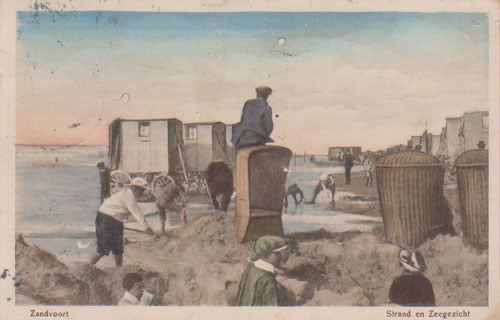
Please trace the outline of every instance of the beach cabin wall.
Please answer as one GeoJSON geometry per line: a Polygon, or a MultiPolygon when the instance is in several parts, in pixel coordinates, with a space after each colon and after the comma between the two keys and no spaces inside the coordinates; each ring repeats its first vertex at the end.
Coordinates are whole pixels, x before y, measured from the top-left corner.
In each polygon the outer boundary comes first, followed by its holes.
{"type": "Polygon", "coordinates": [[[421,145],[421,137],[419,136],[412,136],[411,139],[411,148],[415,150],[418,145],[421,145]]]}
{"type": "Polygon", "coordinates": [[[458,154],[462,152],[461,141],[459,136],[461,124],[461,117],[447,117],[446,120],[446,130],[447,152],[448,156],[455,158],[458,154]]]}
{"type": "MultiPolygon", "coordinates": [[[[212,161],[219,160],[227,161],[227,150],[226,125],[221,122],[217,122],[212,125],[212,161]]],[[[207,166],[208,168],[208,163],[207,166]]]]}
{"type": "Polygon", "coordinates": [[[430,135],[431,141],[430,143],[431,147],[431,152],[430,152],[433,156],[437,156],[439,153],[440,144],[441,140],[441,136],[439,135],[430,135]]]}
{"type": "Polygon", "coordinates": [[[330,147],[328,150],[328,156],[329,160],[340,160],[341,155],[343,150],[342,151],[342,147],[330,147]]]}
{"type": "Polygon", "coordinates": [[[350,147],[350,151],[352,155],[355,160],[359,160],[362,153],[362,148],[360,147],[350,147]]]}
{"type": "Polygon", "coordinates": [[[342,153],[349,151],[353,157],[354,160],[359,160],[360,157],[362,153],[362,151],[361,147],[330,147],[328,150],[328,156],[329,160],[341,160],[342,153]]]}
{"type": "Polygon", "coordinates": [[[210,162],[220,159],[226,161],[227,155],[226,132],[226,127],[224,123],[220,122],[210,122],[208,123],[189,123],[184,125],[185,151],[184,155],[186,168],[188,172],[202,172],[206,170],[210,162]]]}
{"type": "Polygon", "coordinates": [[[127,120],[119,119],[114,121],[110,126],[110,163],[113,169],[119,169],[131,173],[137,173],[172,172],[181,169],[177,148],[177,144],[182,142],[182,123],[176,119],[148,120],[127,120]]]}
{"type": "Polygon", "coordinates": [[[462,137],[462,150],[466,150],[477,149],[477,145],[481,140],[488,146],[488,112],[466,112],[463,116],[461,122],[461,129],[460,134],[462,137]]]}

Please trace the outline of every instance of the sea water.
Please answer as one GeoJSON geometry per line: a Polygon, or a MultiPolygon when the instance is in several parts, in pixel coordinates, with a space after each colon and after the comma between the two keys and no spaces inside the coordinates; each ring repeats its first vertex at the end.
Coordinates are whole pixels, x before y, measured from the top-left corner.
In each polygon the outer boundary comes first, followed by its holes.
{"type": "MultiPolygon", "coordinates": [[[[96,166],[97,162],[105,160],[108,148],[104,146],[73,146],[67,147],[45,146],[16,146],[16,232],[22,233],[27,240],[62,257],[64,261],[79,262],[87,261],[96,248],[95,231],[95,218],[100,202],[100,191],[99,172],[96,166]]],[[[351,230],[368,231],[381,222],[380,218],[376,218],[344,213],[329,209],[328,205],[329,199],[320,194],[315,205],[301,205],[296,208],[293,199],[289,197],[289,211],[283,216],[284,232],[310,231],[322,228],[335,232],[351,230]]],[[[343,167],[329,168],[317,168],[299,158],[296,166],[292,165],[288,174],[287,185],[297,183],[304,193],[306,200],[310,200],[320,175],[324,172],[335,173],[343,173],[343,167]]],[[[188,205],[188,220],[212,210],[207,198],[205,202],[188,205]]],[[[342,196],[342,192],[337,192],[336,199],[342,196]]],[[[361,167],[354,167],[352,171],[357,172],[361,167]]],[[[153,219],[157,223],[157,217],[149,217],[153,219]]]]}

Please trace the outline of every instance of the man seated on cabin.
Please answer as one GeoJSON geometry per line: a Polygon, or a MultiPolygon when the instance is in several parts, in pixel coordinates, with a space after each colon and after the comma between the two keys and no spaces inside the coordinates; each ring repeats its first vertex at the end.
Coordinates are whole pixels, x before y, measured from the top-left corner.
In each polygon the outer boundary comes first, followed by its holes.
{"type": "Polygon", "coordinates": [[[125,290],[124,296],[118,301],[118,306],[139,305],[150,305],[153,298],[152,294],[144,290],[144,284],[142,275],[134,272],[135,273],[127,273],[124,277],[122,283],[123,287],[125,290]]]}
{"type": "Polygon", "coordinates": [[[272,110],[267,102],[268,96],[272,94],[272,89],[264,86],[256,88],[257,98],[246,101],[244,105],[240,122],[232,126],[232,142],[236,150],[246,147],[263,145],[274,141],[269,137],[273,129],[272,110]]]}
{"type": "Polygon", "coordinates": [[[122,189],[110,197],[105,199],[98,211],[96,219],[97,253],[91,259],[90,264],[95,265],[104,255],[108,255],[110,251],[114,254],[116,266],[121,267],[124,249],[124,223],[131,216],[146,228],[146,232],[152,235],[153,231],[147,223],[141,210],[137,203],[137,199],[143,195],[147,185],[147,181],[141,177],[137,177],[132,179],[129,187],[122,189]]]}

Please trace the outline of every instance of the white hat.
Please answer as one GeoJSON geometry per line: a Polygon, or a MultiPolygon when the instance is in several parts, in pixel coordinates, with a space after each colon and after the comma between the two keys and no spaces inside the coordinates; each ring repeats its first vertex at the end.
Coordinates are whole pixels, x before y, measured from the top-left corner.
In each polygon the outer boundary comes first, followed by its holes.
{"type": "Polygon", "coordinates": [[[134,186],[143,188],[147,188],[147,182],[144,178],[138,177],[136,177],[132,179],[130,183],[130,186],[134,186]]]}
{"type": "Polygon", "coordinates": [[[410,251],[403,248],[400,252],[399,256],[400,262],[406,270],[410,271],[411,272],[422,272],[426,269],[426,265],[421,254],[417,251],[410,253],[410,251]]]}

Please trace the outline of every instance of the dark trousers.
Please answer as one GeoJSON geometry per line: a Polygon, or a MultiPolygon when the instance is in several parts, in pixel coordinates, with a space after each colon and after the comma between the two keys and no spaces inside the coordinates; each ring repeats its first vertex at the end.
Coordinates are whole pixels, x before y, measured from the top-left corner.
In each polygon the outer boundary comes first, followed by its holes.
{"type": "MultiPolygon", "coordinates": [[[[231,198],[233,191],[226,190],[228,191],[222,192],[221,208],[223,212],[227,211],[231,198]]],[[[216,198],[219,193],[215,192],[210,192],[210,195],[215,209],[219,209],[219,204],[216,198]]]]}
{"type": "Polygon", "coordinates": [[[302,203],[303,198],[303,194],[302,193],[286,193],[284,199],[284,208],[286,213],[288,206],[288,197],[290,194],[293,198],[295,203],[296,208],[301,201],[302,203]],[[300,201],[298,201],[297,196],[299,194],[301,197],[300,201]]]}
{"type": "Polygon", "coordinates": [[[351,180],[351,167],[345,167],[345,176],[346,182],[344,183],[349,184],[350,184],[351,180]]]}
{"type": "MultiPolygon", "coordinates": [[[[328,185],[325,187],[326,189],[331,191],[332,195],[331,203],[331,207],[334,208],[335,206],[335,202],[334,198],[336,190],[336,188],[335,184],[331,185],[328,185]]],[[[323,190],[321,181],[319,182],[314,191],[313,197],[311,201],[311,203],[315,203],[315,200],[318,194],[323,190]]]]}
{"type": "Polygon", "coordinates": [[[367,188],[368,186],[372,187],[373,181],[373,172],[369,171],[367,173],[366,184],[367,188]]]}

